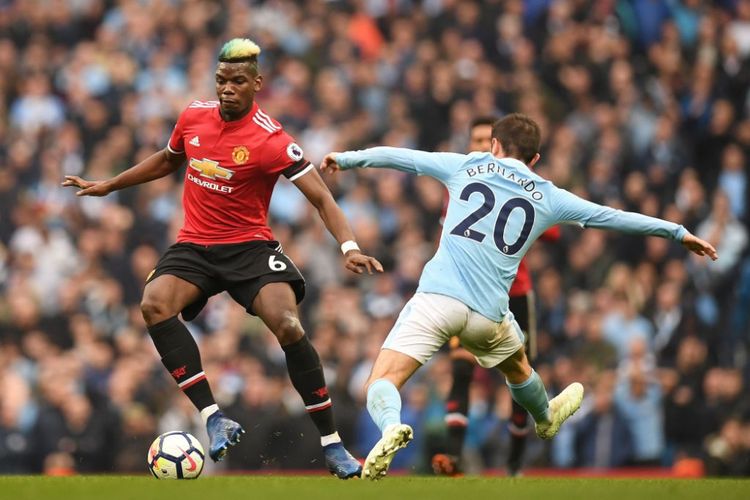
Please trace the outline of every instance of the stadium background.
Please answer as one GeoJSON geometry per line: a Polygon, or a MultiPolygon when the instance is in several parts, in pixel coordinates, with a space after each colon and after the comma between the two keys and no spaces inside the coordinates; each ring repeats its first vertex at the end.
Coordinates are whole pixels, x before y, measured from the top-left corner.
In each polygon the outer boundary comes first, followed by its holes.
{"type": "MultiPolygon", "coordinates": [[[[100,179],[113,175],[165,145],[177,115],[193,98],[212,99],[216,50],[228,37],[249,36],[261,45],[265,88],[257,100],[297,138],[310,160],[318,162],[325,152],[384,144],[431,150],[464,151],[472,117],[518,111],[532,115],[544,128],[540,174],[592,200],[677,221],[716,245],[722,258],[709,266],[669,242],[566,227],[558,244],[537,243],[527,257],[536,285],[540,340],[536,367],[552,391],[576,379],[588,387],[583,409],[549,447],[534,439],[527,457],[533,467],[605,467],[684,464],[711,474],[750,475],[749,337],[750,263],[748,256],[750,118],[750,2],[746,0],[530,0],[192,1],[2,0],[0,12],[0,473],[144,472],[145,451],[156,433],[180,427],[207,441],[197,414],[166,374],[146,333],[138,307],[142,282],[181,224],[180,175],[97,199],[78,199],[58,186],[64,173],[100,179]]],[[[363,279],[346,274],[336,245],[301,195],[284,179],[277,186],[271,211],[275,233],[308,280],[308,295],[302,306],[303,323],[324,361],[342,435],[354,453],[362,457],[377,437],[364,407],[362,385],[379,347],[435,247],[443,198],[442,188],[433,180],[380,171],[341,175],[327,180],[352,223],[361,246],[385,263],[385,275],[363,279]]],[[[221,295],[191,324],[218,400],[250,433],[217,470],[305,470],[322,468],[317,436],[285,374],[283,352],[259,322],[221,295]]],[[[444,437],[441,404],[450,383],[449,362],[440,355],[404,389],[404,420],[416,427],[416,441],[398,457],[397,467],[426,472],[429,455],[444,437]]],[[[465,452],[470,472],[501,467],[505,457],[510,397],[499,378],[478,370],[471,394],[471,423],[465,452]]]]}

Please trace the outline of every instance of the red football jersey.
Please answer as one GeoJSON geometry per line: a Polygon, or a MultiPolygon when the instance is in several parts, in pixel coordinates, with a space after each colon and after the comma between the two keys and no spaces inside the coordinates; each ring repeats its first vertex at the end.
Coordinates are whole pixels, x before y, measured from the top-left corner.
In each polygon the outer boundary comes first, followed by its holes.
{"type": "Polygon", "coordinates": [[[293,181],[314,168],[303,156],[302,150],[277,122],[264,113],[255,102],[247,115],[237,121],[225,121],[220,117],[218,101],[193,101],[180,115],[169,140],[168,149],[174,153],[185,153],[187,160],[183,197],[184,223],[176,241],[208,245],[245,242],[255,240],[273,240],[273,234],[267,223],[267,212],[274,186],[281,174],[293,181]]]}

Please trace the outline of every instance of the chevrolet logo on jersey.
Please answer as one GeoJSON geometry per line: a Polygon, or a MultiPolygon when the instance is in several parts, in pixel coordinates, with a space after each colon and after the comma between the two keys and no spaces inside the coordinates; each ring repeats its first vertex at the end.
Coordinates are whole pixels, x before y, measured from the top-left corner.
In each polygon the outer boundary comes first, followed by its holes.
{"type": "Polygon", "coordinates": [[[212,180],[217,179],[227,180],[231,179],[235,172],[226,168],[219,166],[218,162],[212,160],[206,159],[199,160],[192,157],[189,164],[192,169],[193,169],[199,172],[201,177],[204,177],[212,180]]]}
{"type": "Polygon", "coordinates": [[[189,164],[190,168],[200,173],[198,177],[187,171],[187,179],[192,182],[204,188],[221,193],[232,193],[234,188],[232,186],[221,184],[217,182],[212,182],[212,180],[227,180],[231,179],[235,172],[231,170],[219,166],[218,162],[204,158],[200,160],[191,157],[189,164]]]}

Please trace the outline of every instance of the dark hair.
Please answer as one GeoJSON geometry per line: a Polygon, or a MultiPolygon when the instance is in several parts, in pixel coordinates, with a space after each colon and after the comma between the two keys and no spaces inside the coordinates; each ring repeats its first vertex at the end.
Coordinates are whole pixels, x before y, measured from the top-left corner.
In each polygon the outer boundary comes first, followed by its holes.
{"type": "Polygon", "coordinates": [[[473,119],[470,126],[470,130],[478,126],[486,125],[493,126],[496,121],[496,117],[486,116],[480,116],[473,119]]]}
{"type": "Polygon", "coordinates": [[[219,59],[219,62],[234,64],[247,64],[247,68],[253,76],[259,75],[259,67],[258,63],[257,56],[251,56],[253,57],[231,58],[225,58],[219,59]]]}
{"type": "Polygon", "coordinates": [[[500,142],[507,156],[516,158],[528,164],[534,157],[538,153],[540,144],[540,130],[538,124],[529,117],[519,113],[512,113],[497,121],[493,124],[492,133],[492,137],[500,142]]]}

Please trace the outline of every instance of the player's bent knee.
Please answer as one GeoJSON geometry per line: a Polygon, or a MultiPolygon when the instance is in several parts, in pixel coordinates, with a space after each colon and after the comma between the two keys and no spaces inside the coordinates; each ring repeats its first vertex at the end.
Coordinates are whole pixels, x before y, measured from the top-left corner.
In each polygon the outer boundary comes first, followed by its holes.
{"type": "Polygon", "coordinates": [[[282,346],[297,342],[304,334],[304,330],[297,315],[291,312],[283,314],[277,325],[273,330],[273,332],[282,346]]]}
{"type": "Polygon", "coordinates": [[[515,353],[497,366],[497,367],[511,383],[516,383],[519,381],[523,381],[531,375],[532,369],[522,347],[515,353]]]}
{"type": "Polygon", "coordinates": [[[414,359],[400,353],[390,353],[381,351],[381,354],[376,361],[365,385],[366,391],[371,384],[380,379],[388,380],[400,389],[417,369],[422,365],[414,359]]]}
{"type": "Polygon", "coordinates": [[[144,296],[141,302],[140,307],[143,318],[147,325],[151,326],[174,316],[178,313],[171,310],[167,305],[166,301],[155,299],[151,297],[144,296]]]}

